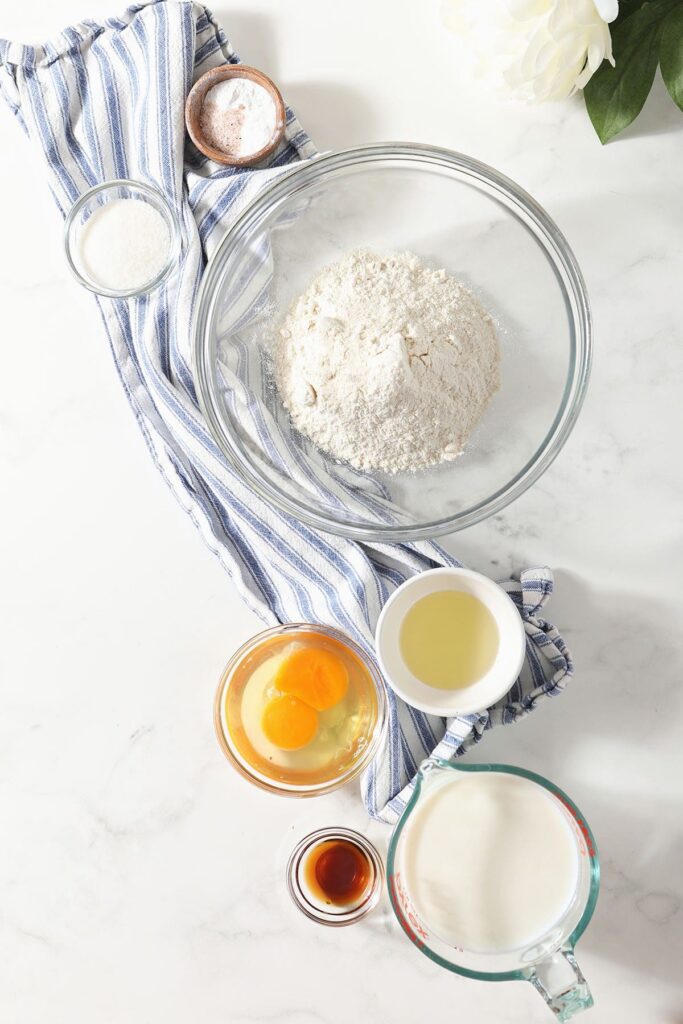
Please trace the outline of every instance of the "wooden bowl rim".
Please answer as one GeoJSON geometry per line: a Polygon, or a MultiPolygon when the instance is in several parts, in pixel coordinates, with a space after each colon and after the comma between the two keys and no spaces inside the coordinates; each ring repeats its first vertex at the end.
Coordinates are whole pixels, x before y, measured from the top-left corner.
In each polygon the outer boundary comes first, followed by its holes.
{"type": "Polygon", "coordinates": [[[285,132],[286,112],[283,97],[274,82],[263,72],[256,68],[241,63],[220,65],[204,73],[195,83],[188,94],[185,105],[185,118],[187,130],[194,145],[206,156],[216,162],[226,166],[245,167],[252,166],[271,154],[281,142],[285,132]],[[234,157],[210,145],[199,130],[199,119],[202,103],[208,91],[221,80],[240,77],[250,79],[265,88],[271,96],[276,106],[276,127],[271,139],[260,151],[240,157],[234,157]]]}

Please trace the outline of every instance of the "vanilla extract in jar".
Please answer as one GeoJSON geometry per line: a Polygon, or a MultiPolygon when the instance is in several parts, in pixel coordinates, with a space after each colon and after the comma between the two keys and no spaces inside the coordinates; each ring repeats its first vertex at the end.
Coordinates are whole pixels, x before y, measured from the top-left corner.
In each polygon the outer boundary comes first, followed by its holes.
{"type": "Polygon", "coordinates": [[[304,861],[303,874],[306,888],[313,897],[329,906],[347,908],[357,906],[366,894],[372,875],[372,866],[368,856],[357,844],[344,839],[328,839],[314,846],[304,861]]]}
{"type": "Polygon", "coordinates": [[[378,902],[381,892],[384,874],[382,863],[377,850],[359,833],[346,829],[322,829],[304,838],[293,851],[288,864],[287,873],[288,889],[296,905],[306,916],[320,923],[335,926],[354,923],[366,915],[378,902]]]}

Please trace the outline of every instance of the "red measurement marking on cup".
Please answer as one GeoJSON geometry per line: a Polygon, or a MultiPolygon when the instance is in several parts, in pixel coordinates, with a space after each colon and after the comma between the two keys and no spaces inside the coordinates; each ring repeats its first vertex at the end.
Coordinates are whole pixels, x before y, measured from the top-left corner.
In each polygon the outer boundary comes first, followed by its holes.
{"type": "Polygon", "coordinates": [[[593,840],[589,829],[585,820],[577,815],[576,811],[568,802],[565,798],[558,794],[555,794],[558,799],[569,812],[576,824],[585,842],[585,848],[581,845],[581,853],[585,855],[586,853],[591,857],[596,857],[596,852],[593,840]]]}
{"type": "Polygon", "coordinates": [[[401,881],[400,872],[389,876],[389,886],[397,916],[408,937],[421,949],[425,946],[425,940],[429,937],[428,933],[421,924],[413,909],[404,886],[401,881]]]}

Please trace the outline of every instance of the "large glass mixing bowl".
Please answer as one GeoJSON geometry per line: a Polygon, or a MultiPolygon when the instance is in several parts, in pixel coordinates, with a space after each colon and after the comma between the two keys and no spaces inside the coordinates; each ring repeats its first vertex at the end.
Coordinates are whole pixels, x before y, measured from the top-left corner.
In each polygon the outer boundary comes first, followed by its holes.
{"type": "Polygon", "coordinates": [[[408,144],[388,144],[361,147],[323,156],[296,168],[259,194],[229,231],[204,275],[195,318],[195,376],[200,403],[216,441],[229,461],[265,499],[310,526],[357,539],[405,540],[436,536],[464,528],[500,511],[539,478],[561,449],[577,417],[585,392],[590,365],[591,321],[585,286],[575,259],[559,229],[539,205],[514,183],[483,163],[447,150],[408,144]],[[434,266],[443,267],[468,286],[496,321],[501,349],[501,385],[459,458],[416,473],[388,474],[361,472],[328,456],[293,427],[273,382],[271,347],[280,322],[294,298],[304,291],[318,271],[358,246],[380,251],[410,250],[434,266]]]}

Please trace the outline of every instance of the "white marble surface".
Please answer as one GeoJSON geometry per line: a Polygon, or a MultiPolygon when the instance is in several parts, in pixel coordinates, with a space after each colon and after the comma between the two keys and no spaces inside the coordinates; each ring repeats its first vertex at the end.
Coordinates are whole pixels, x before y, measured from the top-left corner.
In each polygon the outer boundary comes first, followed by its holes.
{"type": "MultiPolygon", "coordinates": [[[[94,304],[68,277],[60,246],[60,224],[27,145],[4,108],[0,116],[0,303],[3,313],[3,372],[0,378],[0,470],[2,474],[0,701],[0,1017],[9,1024],[188,1024],[336,1024],[445,1019],[518,1024],[550,1020],[539,998],[524,984],[485,985],[451,976],[415,953],[384,910],[352,930],[326,931],[306,922],[288,903],[282,883],[283,861],[294,840],[313,824],[360,825],[383,844],[387,832],[367,824],[356,790],[305,803],[282,802],[253,791],[228,769],[212,736],[211,704],[218,673],[231,650],[259,628],[168,492],[148,456],[116,378],[94,304]]],[[[452,546],[472,567],[501,574],[513,566],[548,561],[558,573],[551,611],[573,646],[579,671],[570,692],[520,725],[490,736],[474,756],[514,762],[547,774],[572,794],[595,827],[605,869],[597,914],[578,951],[597,1001],[587,1023],[681,1024],[683,935],[681,507],[683,193],[680,174],[683,123],[658,83],[639,123],[609,148],[600,148],[578,99],[554,108],[506,107],[462,81],[430,1],[254,0],[231,6],[219,0],[216,11],[243,57],[274,75],[321,148],[396,137],[443,144],[485,159],[527,187],[558,220],[583,266],[595,312],[596,352],[591,390],[580,422],[560,458],[536,487],[500,516],[453,539],[452,546]]],[[[28,0],[1,8],[0,35],[34,42],[82,16],[117,13],[114,0],[28,0]]]]}

